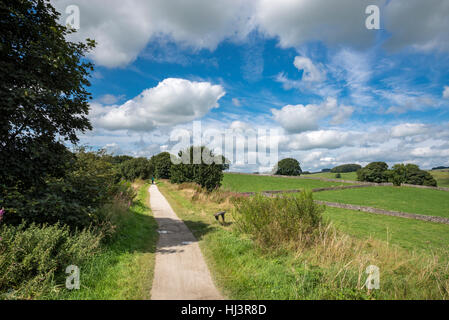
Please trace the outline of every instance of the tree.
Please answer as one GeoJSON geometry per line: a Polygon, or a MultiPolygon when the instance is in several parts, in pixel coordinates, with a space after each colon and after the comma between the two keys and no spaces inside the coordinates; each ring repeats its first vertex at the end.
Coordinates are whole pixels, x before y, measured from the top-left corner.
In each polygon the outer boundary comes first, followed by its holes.
{"type": "Polygon", "coordinates": [[[1,103],[0,122],[0,189],[16,187],[22,190],[43,184],[47,176],[61,176],[65,173],[68,154],[66,147],[60,139],[74,143],[78,142],[77,133],[92,129],[87,116],[89,110],[88,99],[91,95],[85,90],[90,84],[88,80],[89,72],[93,70],[93,65],[83,59],[86,53],[95,46],[94,41],[88,39],[86,43],[72,43],[65,39],[72,31],[58,23],[59,15],[48,0],[0,1],[0,99],[1,103]]]}
{"type": "Polygon", "coordinates": [[[388,165],[384,162],[372,162],[365,167],[357,171],[357,179],[360,181],[372,182],[379,183],[388,182],[389,178],[389,175],[387,171],[388,169],[388,165]]]}
{"type": "Polygon", "coordinates": [[[396,186],[399,186],[406,181],[407,177],[406,176],[406,168],[404,164],[395,164],[392,169],[389,173],[390,177],[390,181],[396,186]]]}
{"type": "Polygon", "coordinates": [[[344,165],[337,166],[331,169],[331,172],[334,173],[340,173],[355,172],[363,167],[357,164],[342,164],[344,165]]]}
{"type": "Polygon", "coordinates": [[[133,181],[137,179],[149,179],[154,173],[154,165],[151,161],[143,157],[138,158],[133,158],[130,160],[125,161],[121,163],[118,169],[120,177],[130,181],[133,181]]]}
{"type": "Polygon", "coordinates": [[[300,165],[300,164],[296,159],[290,158],[285,158],[287,159],[280,160],[277,165],[276,168],[276,175],[297,176],[301,175],[302,171],[300,165]]]}
{"type": "Polygon", "coordinates": [[[429,172],[420,169],[418,165],[412,164],[409,164],[405,165],[405,174],[406,176],[405,183],[410,184],[416,185],[433,186],[437,186],[437,182],[429,172]]]}
{"type": "Polygon", "coordinates": [[[211,191],[220,187],[223,176],[223,171],[228,169],[229,167],[228,161],[221,155],[216,155],[210,150],[204,146],[198,147],[192,147],[189,148],[178,153],[178,163],[171,166],[171,182],[174,183],[194,182],[209,191],[211,191]]]}
{"type": "Polygon", "coordinates": [[[170,153],[166,152],[162,152],[157,155],[152,157],[151,160],[153,162],[155,170],[155,177],[159,179],[170,179],[170,172],[172,164],[171,160],[171,156],[170,153]]]}

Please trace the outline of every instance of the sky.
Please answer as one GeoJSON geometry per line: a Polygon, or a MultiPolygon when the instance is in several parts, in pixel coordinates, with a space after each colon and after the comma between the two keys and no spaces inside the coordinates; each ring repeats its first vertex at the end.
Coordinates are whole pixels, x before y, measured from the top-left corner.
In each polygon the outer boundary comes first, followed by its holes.
{"type": "MultiPolygon", "coordinates": [[[[110,153],[149,157],[162,151],[178,152],[179,146],[173,137],[175,131],[192,132],[199,122],[203,133],[209,129],[225,133],[232,133],[243,140],[248,130],[262,130],[257,139],[268,136],[276,145],[277,158],[294,157],[299,161],[303,170],[316,171],[345,163],[366,164],[373,161],[384,161],[391,165],[395,163],[415,163],[426,169],[449,164],[449,1],[441,0],[345,0],[335,1],[275,0],[52,0],[64,24],[73,14],[67,6],[74,5],[79,9],[79,30],[68,38],[72,41],[82,41],[87,38],[96,39],[97,46],[86,58],[96,64],[89,90],[92,94],[89,117],[94,130],[80,135],[80,144],[89,145],[96,149],[106,148],[110,153]],[[366,22],[373,12],[365,10],[370,4],[379,7],[379,29],[367,29],[366,22]]],[[[250,172],[271,170],[272,163],[241,161],[234,157],[230,170],[250,172]]],[[[250,154],[250,142],[244,148],[250,154]]],[[[268,143],[257,140],[259,146],[268,143]]]]}

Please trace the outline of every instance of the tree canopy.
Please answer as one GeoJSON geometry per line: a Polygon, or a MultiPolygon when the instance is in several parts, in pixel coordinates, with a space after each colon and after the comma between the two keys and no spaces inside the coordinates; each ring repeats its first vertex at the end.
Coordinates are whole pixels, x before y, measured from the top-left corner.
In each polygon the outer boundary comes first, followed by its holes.
{"type": "Polygon", "coordinates": [[[290,158],[285,158],[287,159],[280,160],[277,164],[276,169],[277,167],[275,174],[280,175],[294,176],[298,176],[301,175],[302,171],[300,165],[300,164],[296,159],[290,158]]]}
{"type": "Polygon", "coordinates": [[[49,2],[44,0],[0,1],[0,97],[1,105],[0,120],[2,124],[0,128],[0,179],[2,187],[17,186],[22,189],[41,183],[48,176],[61,176],[65,170],[65,165],[69,156],[62,141],[78,142],[77,133],[92,129],[87,116],[89,108],[88,101],[90,95],[86,89],[90,84],[88,80],[89,72],[93,70],[93,65],[83,59],[86,53],[95,46],[94,41],[89,40],[85,43],[75,43],[67,41],[65,37],[73,31],[58,23],[59,15],[49,2]]]}

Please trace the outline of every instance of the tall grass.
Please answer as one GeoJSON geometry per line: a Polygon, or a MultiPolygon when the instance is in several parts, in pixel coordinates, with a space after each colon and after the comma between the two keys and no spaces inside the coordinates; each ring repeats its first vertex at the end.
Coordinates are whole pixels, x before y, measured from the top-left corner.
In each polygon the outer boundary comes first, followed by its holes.
{"type": "Polygon", "coordinates": [[[360,239],[349,236],[337,230],[332,224],[324,222],[321,217],[324,208],[314,204],[312,194],[304,192],[296,195],[280,196],[273,198],[264,197],[259,195],[251,198],[242,198],[235,200],[234,223],[235,229],[241,234],[248,234],[259,248],[272,253],[277,251],[282,255],[293,255],[295,264],[300,266],[295,286],[299,286],[301,298],[326,299],[449,299],[449,261],[443,255],[413,251],[403,249],[385,242],[370,238],[360,239]],[[367,291],[365,284],[366,276],[365,270],[370,264],[380,267],[381,279],[381,290],[367,291]]]}
{"type": "Polygon", "coordinates": [[[243,197],[234,199],[235,209],[233,213],[236,228],[243,233],[251,234],[255,240],[265,247],[276,247],[283,245],[296,247],[311,244],[317,235],[318,228],[323,222],[322,217],[325,207],[315,203],[311,192],[305,191],[298,194],[281,196],[271,198],[260,195],[248,198],[243,197]]]}

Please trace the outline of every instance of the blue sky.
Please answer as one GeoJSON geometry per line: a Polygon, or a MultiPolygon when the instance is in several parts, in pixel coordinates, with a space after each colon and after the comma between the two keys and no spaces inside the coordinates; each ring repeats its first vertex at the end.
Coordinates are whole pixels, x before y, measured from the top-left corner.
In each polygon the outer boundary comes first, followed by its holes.
{"type": "MultiPolygon", "coordinates": [[[[106,148],[112,153],[150,156],[164,150],[171,151],[170,133],[177,128],[191,130],[193,121],[200,121],[203,129],[232,130],[238,134],[249,128],[276,129],[279,158],[291,156],[300,160],[303,170],[315,171],[348,162],[364,164],[373,161],[385,161],[389,163],[414,162],[425,168],[449,164],[449,18],[449,5],[447,1],[434,0],[424,3],[418,0],[374,1],[343,0],[338,2],[293,0],[270,1],[262,0],[247,1],[233,0],[148,1],[134,0],[123,3],[115,1],[54,0],[54,4],[66,20],[65,8],[72,3],[80,8],[80,30],[70,39],[77,41],[90,37],[97,40],[99,46],[87,57],[96,64],[90,90],[93,96],[90,117],[95,130],[80,136],[81,142],[97,148],[106,148]],[[367,30],[365,7],[375,3],[380,9],[380,30],[367,30]]],[[[232,169],[240,171],[270,170],[269,166],[234,163],[232,169]]]]}

